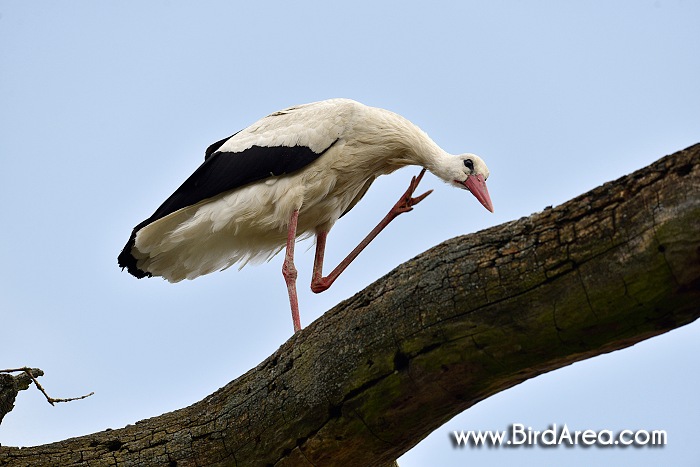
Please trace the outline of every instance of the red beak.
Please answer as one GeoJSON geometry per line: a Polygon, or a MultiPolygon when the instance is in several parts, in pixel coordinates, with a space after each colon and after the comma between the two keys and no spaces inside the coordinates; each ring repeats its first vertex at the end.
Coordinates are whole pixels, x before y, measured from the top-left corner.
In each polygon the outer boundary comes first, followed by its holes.
{"type": "Polygon", "coordinates": [[[469,175],[465,181],[460,183],[464,185],[478,200],[485,208],[491,212],[494,212],[493,206],[483,175],[469,175]]]}

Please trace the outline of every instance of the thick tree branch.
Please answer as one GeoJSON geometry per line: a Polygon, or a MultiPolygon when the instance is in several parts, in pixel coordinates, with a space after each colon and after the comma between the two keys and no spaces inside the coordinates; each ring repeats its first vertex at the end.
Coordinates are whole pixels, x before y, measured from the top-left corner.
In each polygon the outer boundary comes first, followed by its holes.
{"type": "Polygon", "coordinates": [[[700,316],[700,145],[696,145],[552,209],[468,236],[452,239],[411,260],[334,309],[293,337],[259,366],[192,406],[123,428],[32,448],[0,448],[0,465],[175,465],[179,466],[248,465],[373,465],[391,462],[452,417],[485,398],[535,376],[599,354],[620,349],[688,323],[700,316]]]}

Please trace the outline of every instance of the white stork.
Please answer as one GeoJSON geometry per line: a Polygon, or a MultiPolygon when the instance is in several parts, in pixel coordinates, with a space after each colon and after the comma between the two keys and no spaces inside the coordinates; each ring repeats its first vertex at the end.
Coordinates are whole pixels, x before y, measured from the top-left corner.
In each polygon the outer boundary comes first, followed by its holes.
{"type": "Polygon", "coordinates": [[[243,130],[211,145],[206,151],[204,163],[147,219],[136,226],[118,259],[119,265],[137,278],[160,276],[171,282],[192,279],[235,264],[268,259],[286,247],[282,271],[287,285],[295,333],[301,329],[296,288],[297,272],[294,265],[294,245],[298,237],[316,236],[316,248],[311,287],[315,294],[326,290],[378,233],[400,214],[409,211],[432,191],[412,197],[426,169],[451,185],[469,190],[490,212],[493,208],[485,182],[490,173],[483,160],[474,154],[449,155],[415,125],[395,113],[346,99],[332,99],[284,109],[265,117],[243,130]],[[376,178],[408,165],[418,165],[424,168],[387,215],[349,255],[325,278],[322,273],[326,237],[332,226],[360,200],[376,178]]]}

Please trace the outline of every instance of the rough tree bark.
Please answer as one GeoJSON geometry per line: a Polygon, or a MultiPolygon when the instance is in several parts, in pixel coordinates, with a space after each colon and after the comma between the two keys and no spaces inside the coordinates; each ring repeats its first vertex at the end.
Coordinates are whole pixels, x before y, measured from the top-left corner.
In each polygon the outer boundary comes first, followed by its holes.
{"type": "Polygon", "coordinates": [[[542,373],[630,345],[688,323],[700,317],[700,144],[662,159],[648,167],[597,188],[562,205],[478,233],[449,240],[406,263],[330,311],[288,341],[260,365],[195,405],[122,428],[31,448],[0,447],[0,465],[159,465],[182,466],[258,465],[374,465],[391,462],[452,417],[489,396],[542,373]]]}
{"type": "MultiPolygon", "coordinates": [[[[14,402],[19,391],[28,389],[32,381],[31,377],[24,372],[16,375],[0,372],[0,424],[5,415],[11,411],[14,407],[14,402]]],[[[34,378],[41,376],[45,373],[40,369],[28,369],[34,378]]]]}

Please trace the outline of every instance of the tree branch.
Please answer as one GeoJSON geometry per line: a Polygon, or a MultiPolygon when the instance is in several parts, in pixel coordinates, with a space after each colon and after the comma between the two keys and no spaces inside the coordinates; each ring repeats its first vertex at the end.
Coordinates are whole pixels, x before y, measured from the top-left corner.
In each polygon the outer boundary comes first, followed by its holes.
{"type": "Polygon", "coordinates": [[[0,424],[6,414],[10,412],[14,407],[15,398],[19,391],[28,389],[31,383],[34,382],[35,386],[45,397],[48,403],[53,406],[56,403],[67,402],[84,399],[93,395],[94,392],[78,397],[66,398],[54,398],[50,396],[36,378],[45,375],[43,371],[37,368],[21,367],[22,368],[4,369],[0,370],[0,424]],[[15,377],[9,374],[17,372],[21,373],[15,377]]]}
{"type": "Polygon", "coordinates": [[[36,381],[36,377],[43,376],[44,372],[40,369],[21,368],[15,369],[0,370],[0,424],[6,414],[13,410],[16,397],[19,391],[28,389],[32,381],[36,381]],[[8,374],[14,372],[22,372],[15,376],[8,374]]]}
{"type": "Polygon", "coordinates": [[[691,322],[700,315],[700,144],[664,158],[637,172],[597,188],[558,207],[473,234],[449,240],[406,263],[330,311],[288,341],[259,366],[192,406],[129,426],[43,446],[23,449],[0,447],[0,465],[195,465],[372,465],[391,462],[452,417],[489,396],[538,375],[596,355],[620,349],[691,322]]]}

